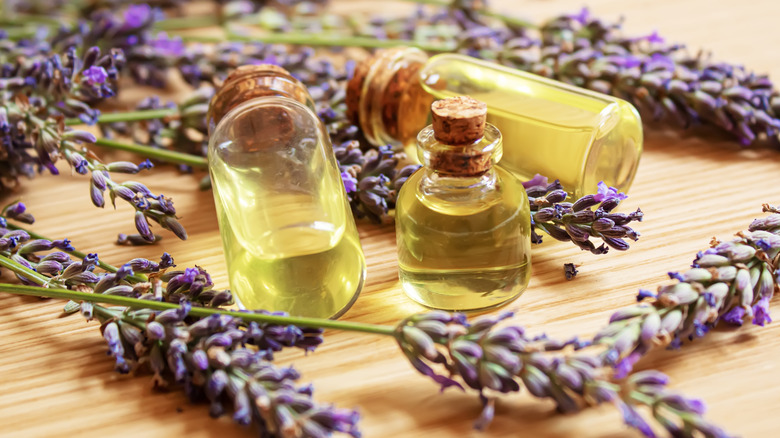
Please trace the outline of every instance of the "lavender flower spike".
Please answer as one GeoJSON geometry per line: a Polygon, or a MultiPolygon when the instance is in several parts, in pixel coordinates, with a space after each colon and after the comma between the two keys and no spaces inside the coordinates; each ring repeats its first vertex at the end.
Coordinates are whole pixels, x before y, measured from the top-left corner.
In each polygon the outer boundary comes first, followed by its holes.
{"type": "Polygon", "coordinates": [[[494,415],[497,394],[517,392],[524,386],[533,396],[554,400],[560,412],[572,412],[587,404],[612,403],[619,408],[627,425],[636,429],[648,437],[654,437],[652,421],[675,436],[691,437],[698,433],[715,433],[709,436],[727,437],[725,433],[702,417],[704,410],[701,402],[674,394],[665,388],[669,378],[656,371],[647,371],[635,374],[617,382],[604,370],[609,366],[604,357],[580,351],[561,353],[565,348],[584,349],[579,340],[557,341],[544,336],[530,337],[522,328],[515,326],[496,327],[498,323],[512,314],[506,314],[495,317],[484,317],[468,324],[462,315],[433,312],[411,316],[401,322],[395,331],[398,344],[411,363],[420,373],[429,377],[444,389],[451,386],[476,390],[484,409],[474,426],[479,429],[485,429],[494,415]],[[653,415],[650,420],[640,413],[643,406],[652,407],[653,415]]]}
{"type": "Polygon", "coordinates": [[[532,242],[541,244],[542,238],[535,230],[540,230],[561,241],[570,241],[582,249],[597,254],[605,254],[610,247],[617,250],[627,250],[629,245],[626,239],[636,241],[640,234],[629,226],[631,222],[643,220],[641,209],[629,214],[612,212],[627,196],[614,188],[608,187],[603,182],[598,184],[598,193],[584,196],[572,203],[565,202],[568,195],[557,180],[550,184],[546,184],[547,179],[538,175],[533,179],[524,183],[531,207],[532,223],[532,242]],[[597,247],[592,239],[600,239],[603,243],[597,247]]]}
{"type": "Polygon", "coordinates": [[[359,437],[357,412],[318,404],[312,400],[311,386],[298,386],[296,382],[300,376],[293,368],[278,368],[270,362],[274,352],[286,347],[310,349],[314,344],[309,340],[320,336],[320,330],[298,330],[292,335],[281,327],[268,324],[244,323],[241,319],[222,315],[215,315],[189,323],[185,322],[189,306],[174,311],[156,312],[126,309],[122,312],[107,313],[104,309],[96,314],[103,324],[103,331],[111,355],[117,359],[117,371],[128,372],[148,359],[157,387],[181,385],[194,403],[205,394],[211,403],[210,415],[217,417],[224,413],[226,405],[234,407],[233,419],[240,424],[257,423],[265,434],[281,436],[326,437],[338,431],[354,437],[359,437]],[[123,345],[133,346],[126,350],[123,345]]]}
{"type": "Polygon", "coordinates": [[[626,375],[640,358],[659,345],[677,349],[685,339],[692,340],[704,336],[721,322],[740,327],[746,320],[761,326],[772,322],[769,310],[769,303],[780,282],[776,274],[780,260],[780,211],[765,205],[765,211],[772,212],[769,216],[753,221],[748,231],[739,233],[730,241],[713,241],[710,248],[699,253],[688,271],[668,274],[677,283],[660,286],[655,293],[641,289],[638,299],[642,304],[620,310],[613,315],[609,324],[597,334],[594,343],[607,347],[602,357],[616,366],[619,375],[626,375]]]}

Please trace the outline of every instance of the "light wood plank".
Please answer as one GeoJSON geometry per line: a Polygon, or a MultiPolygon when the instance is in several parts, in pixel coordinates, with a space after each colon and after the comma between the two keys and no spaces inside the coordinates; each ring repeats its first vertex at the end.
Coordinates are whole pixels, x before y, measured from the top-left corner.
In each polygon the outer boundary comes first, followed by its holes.
{"type": "MultiPolygon", "coordinates": [[[[596,257],[563,243],[549,242],[534,250],[534,275],[528,292],[509,307],[517,311],[514,320],[535,332],[546,331],[556,336],[593,334],[616,308],[632,303],[638,287],[654,287],[665,280],[667,271],[684,269],[713,236],[727,238],[760,215],[761,202],[780,203],[780,152],[772,150],[741,150],[735,143],[715,138],[699,139],[673,132],[655,131],[647,135],[645,156],[623,212],[641,205],[647,220],[636,227],[644,234],[629,252],[596,257]],[[566,262],[584,263],[576,281],[565,282],[561,265],[566,262]]],[[[63,303],[0,294],[0,436],[33,437],[63,436],[226,437],[247,436],[247,431],[226,419],[210,420],[205,406],[191,406],[179,392],[160,394],[152,391],[149,376],[117,376],[95,323],[89,325],[77,317],[57,318],[63,303]]],[[[322,348],[313,355],[283,354],[280,362],[295,364],[317,388],[317,399],[356,408],[363,414],[362,427],[367,437],[502,437],[605,437],[632,436],[611,407],[601,407],[570,416],[556,415],[551,402],[540,402],[522,393],[500,402],[496,420],[484,435],[470,430],[480,408],[477,398],[450,390],[441,396],[434,384],[417,375],[397,352],[392,340],[330,331],[322,348]]],[[[78,248],[98,252],[103,260],[117,264],[134,257],[157,258],[164,250],[173,254],[181,267],[197,263],[209,270],[217,284],[228,285],[211,194],[196,191],[199,175],[180,175],[167,168],[136,178],[173,198],[191,239],[181,243],[168,234],[158,247],[123,248],[112,244],[117,232],[133,230],[130,209],[120,205],[118,211],[94,209],[89,202],[87,180],[79,175],[43,176],[25,183],[20,195],[38,219],[34,229],[51,237],[70,237],[78,248]]],[[[673,388],[704,399],[710,407],[708,416],[733,433],[747,437],[774,436],[777,427],[776,412],[780,405],[780,324],[719,331],[676,352],[656,352],[640,366],[660,369],[671,375],[673,388]]],[[[671,41],[684,41],[694,50],[703,47],[714,50],[716,57],[780,77],[779,25],[780,3],[770,0],[735,2],[696,0],[591,0],[593,14],[612,19],[624,14],[629,32],[648,33],[655,29],[671,41]]],[[[397,284],[393,227],[362,224],[360,230],[368,262],[368,282],[357,303],[344,319],[388,324],[423,309],[403,298],[397,284]]],[[[537,20],[581,8],[582,0],[512,1],[493,1],[493,6],[537,20]]],[[[372,1],[356,0],[335,3],[339,10],[377,10],[372,1]]],[[[408,5],[389,3],[400,10],[408,5]]]]}

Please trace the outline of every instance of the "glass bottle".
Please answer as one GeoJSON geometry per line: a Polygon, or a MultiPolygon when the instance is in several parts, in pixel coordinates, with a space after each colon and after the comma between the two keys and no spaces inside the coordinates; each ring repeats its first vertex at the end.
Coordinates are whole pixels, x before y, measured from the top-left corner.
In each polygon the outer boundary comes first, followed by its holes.
{"type": "Polygon", "coordinates": [[[210,104],[208,119],[210,137],[208,155],[210,173],[231,288],[243,308],[285,311],[296,316],[321,317],[338,317],[348,309],[357,297],[365,279],[365,262],[357,231],[329,138],[314,112],[312,99],[305,87],[281,68],[269,65],[241,67],[229,76],[210,104]]]}
{"type": "Polygon", "coordinates": [[[642,149],[642,123],[636,108],[624,100],[493,63],[458,54],[441,54],[429,58],[424,52],[414,48],[396,48],[377,51],[375,55],[358,65],[347,89],[348,112],[353,122],[360,125],[368,140],[377,145],[390,144],[403,147],[411,157],[416,132],[428,123],[429,105],[432,100],[467,94],[488,104],[488,121],[500,129],[504,138],[504,158],[501,165],[526,181],[538,173],[560,180],[564,187],[577,196],[595,192],[600,181],[626,192],[635,176],[642,149]]]}
{"type": "Polygon", "coordinates": [[[454,311],[474,310],[499,306],[519,296],[527,286],[530,276],[530,210],[527,196],[521,181],[511,173],[495,165],[502,157],[502,137],[497,127],[485,122],[486,111],[485,104],[467,97],[457,97],[438,101],[432,105],[433,124],[424,128],[418,135],[419,156],[424,165],[407,180],[400,190],[396,204],[396,229],[400,280],[405,294],[419,303],[429,307],[454,311]]]}

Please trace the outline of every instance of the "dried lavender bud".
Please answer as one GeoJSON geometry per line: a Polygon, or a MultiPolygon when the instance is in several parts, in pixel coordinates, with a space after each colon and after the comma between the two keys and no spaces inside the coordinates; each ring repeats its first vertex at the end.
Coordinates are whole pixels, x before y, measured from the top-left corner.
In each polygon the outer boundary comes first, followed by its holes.
{"type": "Polygon", "coordinates": [[[578,273],[577,266],[572,263],[567,263],[565,264],[564,265],[564,272],[566,279],[570,281],[574,279],[578,273]]]}
{"type": "Polygon", "coordinates": [[[0,214],[6,217],[23,223],[30,224],[34,223],[34,217],[30,213],[26,212],[26,206],[21,202],[16,202],[6,206],[0,214]]]}
{"type": "Polygon", "coordinates": [[[157,234],[153,234],[153,241],[149,241],[139,234],[131,234],[129,235],[121,233],[118,234],[116,243],[122,245],[138,246],[141,245],[150,245],[162,240],[162,236],[157,234]]]}

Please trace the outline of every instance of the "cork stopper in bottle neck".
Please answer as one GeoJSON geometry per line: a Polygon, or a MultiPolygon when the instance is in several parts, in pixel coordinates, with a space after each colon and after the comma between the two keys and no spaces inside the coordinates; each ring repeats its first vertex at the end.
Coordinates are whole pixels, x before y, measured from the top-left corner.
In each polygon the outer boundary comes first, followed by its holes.
{"type": "Polygon", "coordinates": [[[486,104],[470,97],[464,96],[459,96],[434,102],[431,106],[433,135],[436,141],[443,144],[431,152],[429,166],[439,173],[455,176],[477,176],[483,174],[492,167],[493,148],[484,148],[483,139],[485,133],[487,109],[486,104]]]}
{"type": "Polygon", "coordinates": [[[222,118],[231,110],[242,103],[254,98],[268,96],[276,96],[287,97],[313,108],[313,101],[305,86],[282,67],[270,64],[240,66],[229,74],[210,102],[207,118],[209,133],[211,133],[222,118]]]}

